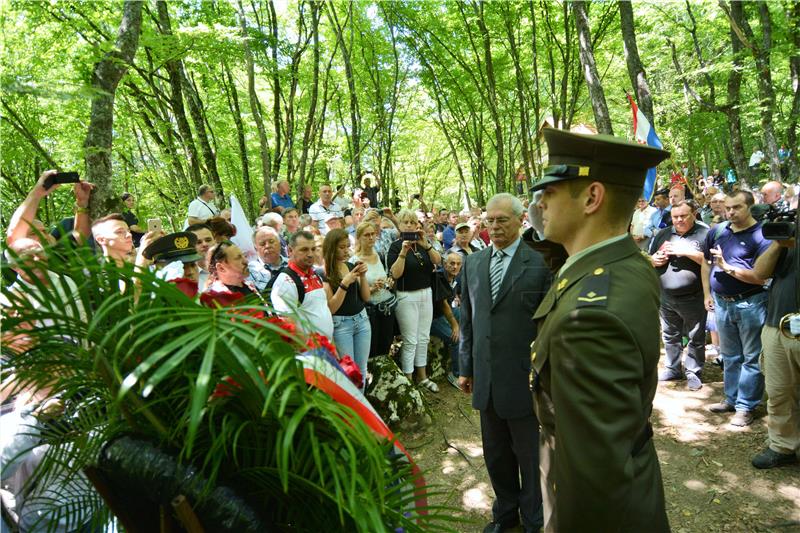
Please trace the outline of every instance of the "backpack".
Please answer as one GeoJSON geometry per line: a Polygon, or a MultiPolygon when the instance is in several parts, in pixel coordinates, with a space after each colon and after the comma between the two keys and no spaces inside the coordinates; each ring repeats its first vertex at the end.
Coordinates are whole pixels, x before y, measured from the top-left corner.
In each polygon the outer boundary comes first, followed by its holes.
{"type": "MultiPolygon", "coordinates": [[[[299,274],[288,266],[282,268],[273,276],[272,276],[265,289],[267,293],[267,297],[271,305],[273,305],[271,299],[271,293],[276,280],[281,273],[287,274],[292,280],[294,282],[297,289],[298,297],[298,304],[300,307],[303,303],[305,295],[305,288],[302,280],[299,274]]],[[[319,276],[315,271],[314,275],[319,276]]]]}

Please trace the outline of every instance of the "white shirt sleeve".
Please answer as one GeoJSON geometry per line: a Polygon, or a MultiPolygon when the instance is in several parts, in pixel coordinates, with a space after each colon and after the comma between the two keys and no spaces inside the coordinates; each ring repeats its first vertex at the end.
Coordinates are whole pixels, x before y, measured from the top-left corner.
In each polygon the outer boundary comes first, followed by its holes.
{"type": "Polygon", "coordinates": [[[298,309],[299,305],[298,303],[299,299],[296,284],[286,273],[280,273],[276,278],[270,296],[275,311],[282,313],[291,313],[298,309]]]}

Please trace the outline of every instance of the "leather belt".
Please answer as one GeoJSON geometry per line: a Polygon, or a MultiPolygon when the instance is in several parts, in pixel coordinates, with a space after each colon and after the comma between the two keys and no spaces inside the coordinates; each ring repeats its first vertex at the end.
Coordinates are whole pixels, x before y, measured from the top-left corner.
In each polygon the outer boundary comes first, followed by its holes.
{"type": "Polygon", "coordinates": [[[760,293],[764,292],[763,287],[758,287],[744,292],[739,294],[729,296],[717,294],[718,297],[724,301],[728,302],[732,302],[741,300],[760,293]]]}

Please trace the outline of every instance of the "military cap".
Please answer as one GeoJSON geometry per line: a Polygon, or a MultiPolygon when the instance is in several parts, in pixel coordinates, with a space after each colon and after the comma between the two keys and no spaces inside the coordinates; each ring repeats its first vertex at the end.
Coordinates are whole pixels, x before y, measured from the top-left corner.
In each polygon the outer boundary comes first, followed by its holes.
{"type": "Polygon", "coordinates": [[[192,232],[177,232],[161,237],[148,245],[143,252],[144,257],[155,262],[165,262],[180,261],[188,263],[200,260],[201,256],[196,251],[197,236],[192,232]]]}
{"type": "Polygon", "coordinates": [[[656,190],[654,194],[654,196],[662,196],[667,197],[669,194],[670,190],[667,188],[661,188],[663,189],[656,190]]]}
{"type": "Polygon", "coordinates": [[[548,164],[541,179],[531,187],[531,191],[540,190],[552,183],[576,179],[586,179],[607,183],[635,187],[643,187],[647,170],[671,155],[666,151],[612,136],[600,134],[594,135],[578,134],[546,127],[543,131],[548,147],[548,164]]]}

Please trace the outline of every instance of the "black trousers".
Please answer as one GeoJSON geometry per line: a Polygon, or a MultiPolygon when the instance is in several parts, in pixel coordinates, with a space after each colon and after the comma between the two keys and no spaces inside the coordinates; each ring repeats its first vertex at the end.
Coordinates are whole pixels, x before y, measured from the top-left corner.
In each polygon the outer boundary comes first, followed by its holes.
{"type": "Polygon", "coordinates": [[[507,526],[516,524],[520,517],[525,528],[538,529],[543,523],[542,497],[539,476],[539,424],[535,415],[511,419],[500,418],[494,410],[491,396],[486,409],[480,412],[481,430],[485,462],[496,498],[492,508],[494,521],[507,526]]]}
{"type": "Polygon", "coordinates": [[[394,313],[387,316],[375,308],[367,307],[371,329],[370,357],[384,355],[388,355],[395,333],[396,322],[394,313]]]}
{"type": "Polygon", "coordinates": [[[678,375],[681,371],[681,361],[683,352],[682,337],[686,336],[688,340],[687,352],[684,365],[686,374],[693,374],[699,377],[702,372],[705,361],[705,327],[707,315],[703,299],[703,292],[697,294],[677,297],[662,293],[660,312],[661,325],[666,357],[665,367],[678,375]]]}

